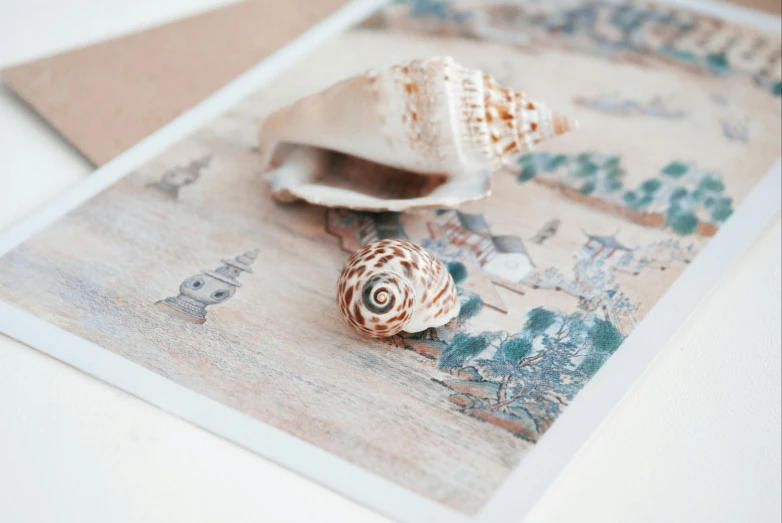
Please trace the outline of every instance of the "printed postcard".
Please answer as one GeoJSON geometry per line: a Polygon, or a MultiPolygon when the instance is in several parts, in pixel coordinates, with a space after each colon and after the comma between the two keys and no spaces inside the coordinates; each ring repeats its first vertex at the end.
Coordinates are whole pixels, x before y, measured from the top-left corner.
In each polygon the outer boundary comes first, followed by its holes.
{"type": "Polygon", "coordinates": [[[780,37],[667,5],[582,1],[477,3],[455,0],[416,0],[388,5],[311,53],[219,117],[0,256],[0,301],[190,390],[308,444],[468,520],[476,516],[573,401],[731,217],[780,157],[780,37]],[[447,55],[580,120],[580,130],[545,143],[492,177],[493,196],[452,210],[436,209],[406,214],[361,212],[274,201],[262,175],[257,143],[259,125],[267,113],[355,74],[416,58],[447,55]],[[377,341],[359,336],[344,322],[335,303],[337,276],[348,257],[365,243],[384,238],[405,238],[431,251],[445,263],[458,287],[461,312],[443,327],[377,341]]]}

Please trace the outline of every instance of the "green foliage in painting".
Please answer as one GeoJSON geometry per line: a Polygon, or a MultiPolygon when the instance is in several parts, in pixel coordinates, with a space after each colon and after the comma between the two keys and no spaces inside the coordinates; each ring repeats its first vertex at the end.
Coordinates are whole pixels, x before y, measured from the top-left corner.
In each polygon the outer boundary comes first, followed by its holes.
{"type": "Polygon", "coordinates": [[[548,161],[547,165],[547,169],[551,171],[555,170],[565,165],[568,161],[568,156],[560,154],[554,156],[548,161]]]}
{"type": "Polygon", "coordinates": [[[464,264],[458,261],[452,261],[447,264],[447,268],[450,274],[454,281],[457,285],[462,283],[467,277],[467,270],[464,264]]]}
{"type": "Polygon", "coordinates": [[[587,356],[579,366],[578,369],[579,374],[588,379],[595,375],[598,370],[600,369],[607,359],[603,354],[597,353],[592,353],[587,356]]]}
{"type": "Polygon", "coordinates": [[[587,379],[593,376],[607,360],[619,347],[624,339],[621,334],[610,321],[598,319],[589,330],[587,335],[594,349],[587,354],[577,369],[578,373],[587,379]]]}
{"type": "Polygon", "coordinates": [[[539,175],[552,172],[568,163],[568,157],[564,155],[553,155],[546,153],[534,153],[521,156],[518,161],[521,167],[520,173],[517,178],[519,182],[525,182],[531,180],[539,175]]]}
{"type": "Polygon", "coordinates": [[[650,179],[645,181],[640,185],[639,190],[647,194],[652,194],[656,192],[662,186],[662,182],[656,179],[650,179]]]}
{"type": "Polygon", "coordinates": [[[612,193],[622,188],[623,184],[620,178],[624,174],[622,171],[621,175],[619,170],[617,170],[606,176],[605,185],[607,191],[612,193]]]}
{"type": "Polygon", "coordinates": [[[541,307],[530,310],[527,316],[527,320],[524,326],[524,330],[530,333],[533,337],[541,334],[554,324],[557,315],[552,311],[541,307]]]}
{"type": "Polygon", "coordinates": [[[699,189],[704,192],[721,193],[724,191],[725,187],[720,177],[714,174],[709,173],[705,175],[701,180],[699,185],[699,189]]]}
{"type": "Polygon", "coordinates": [[[595,322],[589,330],[588,335],[593,345],[596,352],[604,354],[613,354],[620,345],[623,339],[621,335],[614,325],[609,320],[596,319],[595,322]]]}
{"type": "Polygon", "coordinates": [[[674,232],[680,235],[688,235],[695,232],[700,222],[696,215],[688,211],[683,211],[677,207],[671,207],[666,216],[666,224],[670,226],[674,232]]]}
{"type": "Polygon", "coordinates": [[[519,182],[524,182],[533,179],[537,174],[537,169],[532,165],[527,165],[522,168],[518,178],[519,182]]]}
{"type": "MultiPolygon", "coordinates": [[[[661,168],[660,176],[644,180],[633,190],[624,191],[619,197],[618,192],[624,172],[619,163],[614,163],[614,156],[610,163],[613,167],[607,170],[603,167],[600,176],[592,177],[587,184],[577,185],[581,194],[601,197],[606,200],[618,202],[632,209],[646,213],[661,213],[665,218],[665,225],[681,236],[698,232],[701,221],[716,224],[724,222],[732,213],[732,200],[722,195],[725,189],[724,182],[718,174],[700,171],[693,166],[676,160],[661,168]]],[[[592,166],[594,162],[582,154],[575,157],[576,161],[586,166],[589,161],[592,166]]],[[[581,183],[573,179],[573,184],[581,183]]],[[[603,166],[610,162],[603,162],[603,166]]]]}
{"type": "Polygon", "coordinates": [[[669,200],[673,203],[677,203],[686,197],[689,193],[687,189],[682,187],[675,189],[672,193],[669,200]]]}
{"type": "Polygon", "coordinates": [[[711,215],[713,222],[722,223],[730,217],[733,211],[732,208],[732,199],[726,197],[724,198],[720,198],[715,201],[711,208],[711,215]]]}
{"type": "Polygon", "coordinates": [[[464,320],[468,320],[474,317],[481,311],[482,307],[482,300],[477,295],[473,295],[468,300],[461,304],[460,310],[458,315],[459,319],[464,320]]]}
{"type": "Polygon", "coordinates": [[[663,168],[661,172],[665,175],[674,178],[679,178],[685,174],[689,170],[689,166],[681,162],[674,161],[669,164],[663,168]]]}
{"type": "Polygon", "coordinates": [[[585,152],[573,156],[553,155],[546,153],[533,153],[523,156],[519,161],[521,169],[517,179],[522,183],[534,178],[556,172],[556,180],[578,191],[581,195],[600,199],[614,205],[624,206],[643,213],[661,214],[665,219],[664,224],[679,235],[688,235],[698,232],[701,221],[719,225],[732,214],[732,199],[723,196],[725,186],[721,176],[711,172],[703,172],[684,162],[674,161],[664,166],[658,176],[644,180],[634,190],[623,190],[623,182],[626,172],[618,156],[591,152],[585,152]]]}
{"type": "Polygon", "coordinates": [[[517,364],[531,353],[533,346],[532,340],[526,337],[509,338],[501,347],[502,354],[505,360],[512,363],[517,364]]]}
{"type": "Polygon", "coordinates": [[[585,161],[580,163],[574,173],[576,176],[583,177],[589,177],[593,176],[597,173],[598,169],[597,165],[588,161],[585,161]]]}
{"type": "Polygon", "coordinates": [[[529,311],[523,328],[515,334],[503,332],[484,332],[474,335],[459,331],[445,347],[438,365],[442,369],[451,371],[463,369],[476,374],[472,381],[497,383],[496,397],[482,395],[471,398],[471,408],[484,410],[481,419],[488,420],[496,419],[525,439],[536,440],[565,405],[623,342],[623,336],[611,322],[592,313],[577,312],[569,314],[543,307],[538,307],[529,311]]]}
{"type": "Polygon", "coordinates": [[[439,367],[445,369],[453,369],[458,368],[468,359],[477,355],[488,347],[491,339],[489,333],[483,333],[475,336],[474,337],[459,331],[444,350],[438,364],[439,367]]]}
{"type": "Polygon", "coordinates": [[[705,61],[707,66],[711,68],[714,71],[719,73],[729,71],[730,68],[727,57],[724,51],[722,52],[714,53],[707,55],[705,61]]]}

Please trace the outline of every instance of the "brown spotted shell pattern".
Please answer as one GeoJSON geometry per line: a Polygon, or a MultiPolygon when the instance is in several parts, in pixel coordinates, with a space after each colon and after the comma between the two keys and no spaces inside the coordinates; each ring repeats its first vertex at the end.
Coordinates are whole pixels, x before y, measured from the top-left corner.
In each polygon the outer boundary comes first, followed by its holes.
{"type": "Polygon", "coordinates": [[[393,336],[403,330],[412,333],[444,325],[458,314],[460,307],[455,284],[445,265],[428,251],[408,241],[392,239],[385,239],[368,244],[352,255],[340,275],[337,288],[337,300],[340,310],[350,325],[362,334],[373,337],[393,336]]]}

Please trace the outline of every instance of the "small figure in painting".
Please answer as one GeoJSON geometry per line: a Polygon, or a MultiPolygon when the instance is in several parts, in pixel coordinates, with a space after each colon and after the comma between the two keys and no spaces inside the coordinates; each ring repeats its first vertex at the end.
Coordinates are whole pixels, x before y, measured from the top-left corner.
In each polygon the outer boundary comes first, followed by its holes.
{"type": "Polygon", "coordinates": [[[187,166],[177,166],[164,172],[159,182],[149,182],[146,186],[155,189],[170,199],[178,199],[180,189],[186,186],[194,183],[199,179],[202,170],[210,164],[212,156],[206,156],[190,162],[187,166]]]}
{"type": "Polygon", "coordinates": [[[556,218],[546,222],[542,228],[538,232],[532,241],[537,245],[541,245],[547,240],[554,236],[558,231],[561,221],[561,220],[556,218]]]}
{"type": "Polygon", "coordinates": [[[202,324],[206,322],[206,307],[224,302],[234,295],[237,289],[243,285],[236,279],[244,272],[252,274],[251,266],[260,251],[254,250],[229,260],[225,259],[221,260],[223,265],[214,270],[205,270],[188,278],[181,283],[178,296],[164,299],[155,303],[156,306],[175,316],[194,324],[202,324]]]}

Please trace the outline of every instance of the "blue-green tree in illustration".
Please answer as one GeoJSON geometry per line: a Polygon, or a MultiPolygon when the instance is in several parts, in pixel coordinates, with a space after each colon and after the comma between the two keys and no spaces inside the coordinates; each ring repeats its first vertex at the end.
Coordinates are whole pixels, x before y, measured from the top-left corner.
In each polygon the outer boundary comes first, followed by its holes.
{"type": "Polygon", "coordinates": [[[456,369],[462,366],[466,360],[477,355],[487,348],[491,342],[492,336],[490,333],[483,333],[472,336],[463,332],[459,332],[453,338],[443,352],[438,364],[441,369],[456,369]]]}
{"type": "Polygon", "coordinates": [[[576,191],[583,197],[596,198],[618,208],[625,207],[635,212],[623,216],[637,215],[639,222],[645,215],[654,214],[660,215],[660,223],[682,236],[700,232],[704,226],[710,235],[732,214],[732,199],[724,195],[725,187],[720,176],[716,173],[700,170],[689,164],[678,161],[671,162],[663,167],[658,176],[644,180],[633,190],[624,190],[625,169],[618,156],[589,152],[570,156],[539,153],[525,155],[519,159],[520,169],[517,179],[522,183],[540,177],[548,177],[576,191]]]}
{"type": "Polygon", "coordinates": [[[471,398],[471,415],[508,427],[516,427],[519,437],[536,440],[559,414],[564,407],[620,345],[624,338],[609,321],[587,313],[567,314],[542,307],[530,310],[522,330],[512,335],[502,331],[471,334],[458,332],[444,350],[437,366],[443,370],[452,371],[464,368],[475,369],[483,382],[497,383],[496,396],[491,398],[471,398]]]}
{"type": "Polygon", "coordinates": [[[723,195],[725,187],[719,175],[712,173],[699,171],[692,166],[681,162],[672,162],[666,166],[661,171],[665,178],[669,179],[674,188],[670,192],[666,214],[666,222],[677,234],[684,235],[691,234],[697,230],[701,222],[719,224],[725,221],[732,213],[732,199],[723,195]]]}
{"type": "Polygon", "coordinates": [[[467,277],[467,270],[464,264],[458,261],[452,261],[447,264],[447,268],[454,281],[457,285],[461,284],[467,277]]]}
{"type": "Polygon", "coordinates": [[[476,316],[482,309],[483,303],[479,296],[475,294],[469,294],[466,300],[462,302],[458,317],[461,321],[466,321],[476,316]]]}
{"type": "Polygon", "coordinates": [[[588,353],[578,367],[577,370],[584,378],[590,378],[598,371],[607,360],[618,348],[622,342],[623,338],[617,329],[609,321],[597,319],[595,323],[589,330],[587,334],[594,349],[588,353]]]}

